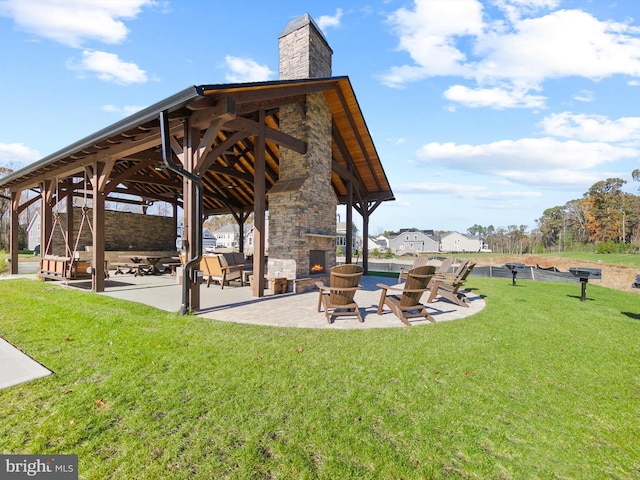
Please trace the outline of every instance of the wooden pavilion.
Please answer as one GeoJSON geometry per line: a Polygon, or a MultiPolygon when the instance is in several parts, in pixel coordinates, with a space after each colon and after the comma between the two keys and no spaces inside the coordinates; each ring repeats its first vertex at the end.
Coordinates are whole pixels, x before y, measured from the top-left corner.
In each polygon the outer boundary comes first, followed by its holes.
{"type": "MultiPolygon", "coordinates": [[[[92,251],[93,291],[104,291],[105,227],[105,201],[116,202],[133,195],[146,203],[161,201],[183,209],[185,248],[188,260],[184,273],[185,284],[183,308],[198,309],[199,286],[191,275],[201,255],[202,221],[209,215],[232,214],[240,226],[241,236],[247,216],[254,213],[254,296],[263,296],[265,269],[265,218],[271,191],[287,191],[281,177],[281,155],[286,151],[305,156],[313,131],[298,135],[281,130],[281,112],[286,108],[305,118],[311,105],[319,100],[328,107],[330,118],[330,185],[338,204],[347,205],[347,245],[351,244],[353,208],[362,216],[364,245],[368,244],[369,217],[382,202],[394,199],[392,192],[349,79],[345,77],[301,78],[252,83],[192,86],[1,179],[0,188],[9,189],[11,200],[10,231],[11,273],[18,273],[18,219],[21,212],[35,202],[40,202],[43,246],[52,228],[53,207],[63,201],[71,208],[74,196],[89,196],[92,205],[93,245],[92,251]],[[26,200],[21,193],[28,190],[38,192],[36,197],[26,200]]],[[[369,266],[366,247],[362,253],[365,272],[369,266]]],[[[69,214],[67,229],[73,231],[73,217],[69,214]]],[[[346,261],[351,262],[351,251],[347,248],[346,261]]]]}

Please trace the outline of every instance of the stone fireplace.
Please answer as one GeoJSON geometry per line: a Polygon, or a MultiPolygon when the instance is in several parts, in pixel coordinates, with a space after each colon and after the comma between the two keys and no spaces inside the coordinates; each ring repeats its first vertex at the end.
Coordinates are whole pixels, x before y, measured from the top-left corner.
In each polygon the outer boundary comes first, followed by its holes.
{"type": "Polygon", "coordinates": [[[328,270],[327,257],[327,250],[310,250],[309,255],[309,263],[310,267],[309,274],[312,275],[319,275],[326,274],[328,270]]]}
{"type": "MultiPolygon", "coordinates": [[[[314,284],[323,274],[311,274],[311,256],[322,252],[324,275],[328,276],[328,269],[336,263],[335,245],[337,200],[331,184],[332,160],[332,119],[330,109],[322,92],[307,94],[305,103],[285,106],[280,109],[280,130],[306,142],[307,150],[304,155],[285,148],[280,151],[279,180],[268,192],[269,204],[269,245],[267,274],[268,278],[285,277],[294,284],[293,291],[303,291],[314,288],[314,284]],[[304,282],[312,277],[313,281],[304,282]]],[[[279,38],[280,56],[280,80],[287,80],[307,78],[326,78],[331,76],[331,61],[332,51],[322,34],[309,15],[305,14],[289,22],[279,38]]]]}

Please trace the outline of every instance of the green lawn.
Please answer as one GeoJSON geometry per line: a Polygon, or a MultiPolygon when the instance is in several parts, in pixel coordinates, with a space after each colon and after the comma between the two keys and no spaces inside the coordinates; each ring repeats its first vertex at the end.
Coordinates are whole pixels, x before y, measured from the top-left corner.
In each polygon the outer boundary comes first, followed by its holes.
{"type": "Polygon", "coordinates": [[[81,479],[251,479],[416,479],[420,478],[529,479],[640,479],[640,303],[637,295],[589,285],[587,302],[579,302],[580,286],[574,283],[519,282],[515,288],[505,279],[470,278],[469,287],[486,297],[487,307],[477,315],[458,321],[407,328],[337,331],[274,328],[226,323],[162,312],[149,307],[28,280],[0,281],[0,334],[57,373],[0,392],[0,453],[77,453],[81,479]]]}
{"type": "Polygon", "coordinates": [[[579,260],[594,262],[600,262],[608,264],[619,264],[629,266],[640,267],[640,254],[600,254],[593,252],[565,252],[561,253],[544,255],[545,256],[558,257],[579,260]]]}

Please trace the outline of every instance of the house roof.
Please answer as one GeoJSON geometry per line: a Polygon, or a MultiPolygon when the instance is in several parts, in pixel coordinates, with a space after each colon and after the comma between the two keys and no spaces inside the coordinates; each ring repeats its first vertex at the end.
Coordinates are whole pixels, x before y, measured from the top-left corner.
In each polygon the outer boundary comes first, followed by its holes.
{"type": "Polygon", "coordinates": [[[170,135],[179,143],[183,141],[187,124],[204,136],[214,116],[234,111],[234,115],[226,116],[222,126],[202,156],[205,167],[201,176],[204,187],[204,214],[252,211],[254,202],[254,141],[259,131],[259,112],[264,110],[266,123],[265,180],[267,193],[279,179],[279,157],[281,148],[290,148],[303,152],[306,147],[302,141],[286,135],[279,130],[280,107],[292,104],[305,108],[305,94],[323,92],[331,111],[333,120],[332,137],[332,186],[340,203],[347,203],[347,184],[350,179],[354,187],[354,202],[373,202],[393,200],[394,196],[348,77],[192,86],[167,98],[0,179],[0,186],[18,190],[40,187],[41,182],[48,180],[72,179],[70,190],[77,192],[85,189],[83,181],[85,168],[97,161],[108,165],[107,200],[112,201],[131,195],[149,202],[164,201],[181,204],[183,180],[172,172],[163,168],[159,114],[168,111],[170,135]]]}

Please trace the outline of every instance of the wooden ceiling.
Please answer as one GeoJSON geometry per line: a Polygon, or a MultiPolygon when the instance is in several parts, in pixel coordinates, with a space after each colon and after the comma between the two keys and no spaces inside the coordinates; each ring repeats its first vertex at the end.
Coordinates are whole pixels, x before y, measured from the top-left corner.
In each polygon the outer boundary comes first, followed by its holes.
{"type": "Polygon", "coordinates": [[[265,179],[267,192],[279,180],[279,157],[281,147],[304,151],[305,145],[301,140],[292,138],[279,131],[280,106],[296,104],[305,109],[306,94],[323,92],[333,115],[332,142],[332,184],[340,204],[347,203],[347,180],[353,181],[354,203],[365,205],[394,199],[392,192],[348,77],[327,78],[239,84],[207,85],[191,87],[67,147],[23,169],[0,179],[0,186],[14,190],[39,189],[44,181],[66,181],[77,196],[84,188],[85,168],[97,161],[108,164],[106,185],[107,201],[138,199],[146,203],[164,201],[180,205],[182,200],[183,179],[163,166],[159,114],[168,110],[170,130],[177,152],[181,147],[186,132],[194,131],[201,136],[207,135],[211,121],[231,106],[236,115],[225,119],[213,132],[215,136],[206,152],[201,152],[201,177],[204,188],[204,213],[208,215],[254,211],[254,142],[258,135],[260,111],[264,111],[266,128],[265,155],[266,164],[265,179]]]}

